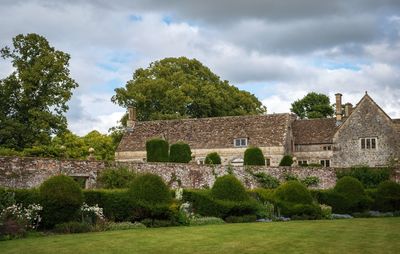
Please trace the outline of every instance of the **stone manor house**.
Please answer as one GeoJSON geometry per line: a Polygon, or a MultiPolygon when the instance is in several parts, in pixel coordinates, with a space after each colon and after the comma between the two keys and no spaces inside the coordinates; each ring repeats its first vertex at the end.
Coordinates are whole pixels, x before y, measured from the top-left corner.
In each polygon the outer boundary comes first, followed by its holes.
{"type": "Polygon", "coordinates": [[[400,157],[400,119],[391,119],[374,101],[367,93],[354,108],[349,102],[342,106],[342,94],[336,94],[336,117],[319,119],[298,119],[296,115],[290,113],[241,116],[219,117],[196,119],[163,120],[157,121],[136,121],[136,113],[133,108],[129,108],[129,116],[128,127],[116,151],[116,161],[146,161],[145,142],[154,137],[166,139],[170,144],[180,141],[190,144],[194,162],[202,165],[207,154],[211,152],[219,152],[223,164],[242,165],[244,152],[247,147],[254,146],[261,148],[266,158],[266,166],[277,166],[284,155],[289,154],[293,156],[296,164],[321,164],[326,167],[347,167],[357,165],[379,166],[385,165],[392,160],[397,161],[400,157]]]}

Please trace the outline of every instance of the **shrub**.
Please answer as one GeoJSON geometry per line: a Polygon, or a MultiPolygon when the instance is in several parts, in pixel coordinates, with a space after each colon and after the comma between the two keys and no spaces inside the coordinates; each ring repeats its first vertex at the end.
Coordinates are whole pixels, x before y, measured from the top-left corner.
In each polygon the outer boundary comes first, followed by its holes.
{"type": "Polygon", "coordinates": [[[171,194],[169,189],[163,180],[160,176],[153,174],[148,173],[141,175],[137,176],[133,182],[128,192],[130,198],[136,202],[144,204],[154,205],[161,204],[169,204],[172,199],[171,194]]]}
{"type": "Polygon", "coordinates": [[[2,188],[0,188],[0,214],[2,210],[16,203],[15,198],[15,193],[8,189],[2,188]]]}
{"type": "Polygon", "coordinates": [[[39,190],[41,201],[43,208],[42,217],[43,215],[43,223],[45,227],[53,227],[54,225],[73,220],[77,214],[83,202],[83,196],[82,191],[77,183],[70,177],[63,175],[59,175],[50,178],[41,184],[39,190]]]}
{"type": "Polygon", "coordinates": [[[321,204],[320,206],[322,214],[322,217],[325,219],[331,219],[332,217],[332,207],[324,204],[321,204]]]}
{"type": "Polygon", "coordinates": [[[213,152],[208,154],[207,155],[205,159],[205,164],[211,164],[215,165],[217,164],[221,164],[221,158],[217,152],[213,152]]]}
{"type": "Polygon", "coordinates": [[[126,168],[119,168],[117,169],[106,169],[100,172],[99,176],[97,178],[97,183],[99,187],[107,189],[124,188],[128,188],[135,177],[135,173],[134,173],[130,171],[126,168]]]}
{"type": "Polygon", "coordinates": [[[255,222],[257,219],[256,215],[244,215],[242,216],[229,216],[225,218],[225,221],[229,223],[240,223],[255,222]]]}
{"type": "Polygon", "coordinates": [[[257,172],[259,173],[254,173],[252,174],[253,176],[263,189],[264,188],[273,189],[278,187],[280,183],[278,179],[277,178],[263,172],[257,172]]]}
{"type": "Polygon", "coordinates": [[[175,221],[171,220],[153,219],[147,218],[139,222],[144,225],[146,226],[144,227],[154,228],[165,227],[176,226],[178,225],[175,221]]]}
{"type": "Polygon", "coordinates": [[[295,175],[289,172],[285,172],[283,176],[283,177],[285,180],[286,181],[299,181],[299,178],[295,175]]]}
{"type": "Polygon", "coordinates": [[[218,177],[216,180],[211,190],[211,193],[214,198],[222,200],[237,201],[243,201],[248,200],[248,196],[244,187],[242,184],[235,176],[231,175],[224,175],[226,176],[218,177]]]}
{"type": "Polygon", "coordinates": [[[291,155],[285,155],[281,160],[279,166],[291,166],[293,163],[293,159],[291,155]]]}
{"type": "Polygon", "coordinates": [[[345,176],[349,176],[353,177],[357,179],[363,184],[365,188],[376,188],[381,182],[389,180],[391,172],[391,168],[371,168],[367,166],[356,166],[349,169],[345,169],[337,170],[336,173],[337,178],[339,179],[345,176]]]}
{"type": "Polygon", "coordinates": [[[365,193],[364,188],[361,182],[355,178],[349,176],[345,176],[338,180],[333,190],[334,191],[327,192],[327,204],[333,207],[333,213],[350,213],[363,211],[369,208],[372,201],[365,193]]]}
{"type": "Polygon", "coordinates": [[[190,162],[192,158],[190,146],[188,144],[181,142],[179,142],[172,145],[171,145],[170,149],[169,160],[170,162],[181,163],[186,163],[190,162]]]}
{"type": "Polygon", "coordinates": [[[275,190],[275,198],[281,201],[299,204],[311,204],[313,200],[311,195],[309,191],[304,185],[297,181],[289,181],[283,184],[275,190]]]}
{"type": "Polygon", "coordinates": [[[168,162],[169,158],[169,145],[167,141],[162,139],[151,139],[146,142],[147,162],[168,162]]]}
{"type": "Polygon", "coordinates": [[[202,217],[196,218],[197,217],[190,219],[189,224],[191,226],[208,225],[214,225],[225,224],[225,221],[220,218],[214,217],[202,217]]]}
{"type": "Polygon", "coordinates": [[[257,188],[250,191],[249,192],[251,196],[262,203],[270,202],[274,202],[274,190],[270,189],[257,188]]]}
{"type": "Polygon", "coordinates": [[[318,177],[314,176],[309,176],[301,180],[301,184],[302,183],[308,187],[313,186],[317,186],[319,184],[320,180],[318,177]]]}
{"type": "Polygon", "coordinates": [[[379,184],[377,189],[375,203],[376,208],[380,211],[385,212],[400,210],[400,184],[397,183],[392,181],[386,181],[379,184]]]}
{"type": "Polygon", "coordinates": [[[73,221],[69,221],[71,222],[68,222],[57,224],[54,226],[54,231],[58,233],[67,233],[65,234],[72,233],[83,233],[92,231],[92,228],[90,224],[86,223],[79,222],[73,221]]]}
{"type": "Polygon", "coordinates": [[[133,223],[131,222],[121,222],[115,223],[117,222],[110,222],[112,223],[108,223],[106,230],[112,231],[117,230],[125,230],[132,229],[145,228],[147,227],[143,224],[138,222],[133,223]]]}
{"type": "Polygon", "coordinates": [[[265,158],[260,148],[256,147],[250,147],[246,149],[244,153],[244,165],[265,165],[265,158]]]}

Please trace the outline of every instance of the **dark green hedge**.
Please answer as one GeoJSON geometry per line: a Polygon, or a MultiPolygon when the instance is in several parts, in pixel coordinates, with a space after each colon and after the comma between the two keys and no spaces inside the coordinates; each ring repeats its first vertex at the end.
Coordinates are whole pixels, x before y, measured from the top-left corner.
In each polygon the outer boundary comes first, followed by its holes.
{"type": "Polygon", "coordinates": [[[217,178],[211,190],[211,195],[216,199],[234,201],[245,201],[249,199],[249,198],[243,185],[242,184],[235,176],[229,174],[217,178]]]}
{"type": "Polygon", "coordinates": [[[256,147],[250,147],[246,149],[244,155],[244,165],[265,165],[265,158],[260,148],[256,147]]]}
{"type": "Polygon", "coordinates": [[[151,139],[146,142],[147,162],[168,162],[169,160],[169,145],[167,141],[162,139],[151,139]]]}
{"type": "Polygon", "coordinates": [[[215,165],[217,164],[221,164],[221,158],[217,152],[213,152],[208,154],[207,155],[205,159],[205,164],[211,164],[215,165]]]}
{"type": "Polygon", "coordinates": [[[291,166],[293,163],[293,159],[291,155],[285,155],[281,160],[279,166],[291,166]]]}
{"type": "Polygon", "coordinates": [[[400,211],[400,184],[397,183],[392,181],[386,181],[379,184],[375,194],[375,198],[374,207],[378,210],[384,212],[396,211],[400,211]]]}
{"type": "Polygon", "coordinates": [[[392,169],[388,168],[371,168],[367,166],[356,166],[358,167],[353,167],[349,169],[340,169],[336,171],[336,175],[338,179],[343,178],[341,177],[349,176],[353,177],[357,179],[362,183],[365,188],[375,188],[382,182],[389,180],[391,175],[392,169]]]}
{"type": "Polygon", "coordinates": [[[187,144],[182,142],[178,142],[170,146],[170,150],[169,159],[170,162],[181,163],[186,163],[190,162],[192,158],[190,146],[187,144]]]}
{"type": "Polygon", "coordinates": [[[170,191],[168,187],[160,176],[149,173],[145,173],[147,174],[140,175],[135,178],[131,186],[128,191],[130,198],[133,202],[144,204],[152,205],[165,204],[169,204],[172,200],[170,191]]]}

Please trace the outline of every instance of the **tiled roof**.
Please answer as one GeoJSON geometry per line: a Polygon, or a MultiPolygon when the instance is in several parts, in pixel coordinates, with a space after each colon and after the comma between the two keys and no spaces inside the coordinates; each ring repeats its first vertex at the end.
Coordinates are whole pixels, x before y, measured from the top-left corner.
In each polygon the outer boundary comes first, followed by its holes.
{"type": "Polygon", "coordinates": [[[322,119],[317,119],[297,120],[293,122],[293,128],[294,144],[317,144],[332,143],[333,136],[336,130],[336,118],[320,118],[322,119]]]}
{"type": "Polygon", "coordinates": [[[251,146],[265,147],[276,146],[284,146],[287,132],[292,118],[292,114],[272,114],[268,115],[262,115],[240,116],[222,117],[191,119],[169,120],[152,121],[136,122],[135,126],[132,132],[126,132],[123,137],[117,149],[118,152],[125,151],[141,151],[145,150],[145,144],[147,140],[156,137],[165,138],[171,144],[179,141],[183,141],[189,144],[192,149],[233,148],[233,143],[235,138],[248,138],[248,144],[251,146]]]}

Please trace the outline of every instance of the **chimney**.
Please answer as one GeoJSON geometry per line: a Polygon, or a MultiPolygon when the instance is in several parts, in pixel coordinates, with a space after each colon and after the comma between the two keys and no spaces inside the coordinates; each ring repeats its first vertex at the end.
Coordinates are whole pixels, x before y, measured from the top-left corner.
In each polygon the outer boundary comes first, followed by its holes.
{"type": "Polygon", "coordinates": [[[346,103],[345,105],[345,109],[344,116],[346,117],[350,117],[348,116],[352,113],[353,105],[350,103],[346,103]]]}
{"type": "Polygon", "coordinates": [[[136,118],[136,110],[135,108],[130,106],[129,108],[128,106],[128,114],[127,127],[129,128],[133,128],[135,126],[136,118]]]}
{"type": "Polygon", "coordinates": [[[338,93],[336,95],[335,93],[336,101],[336,118],[337,122],[341,122],[342,120],[342,94],[338,93]]]}

